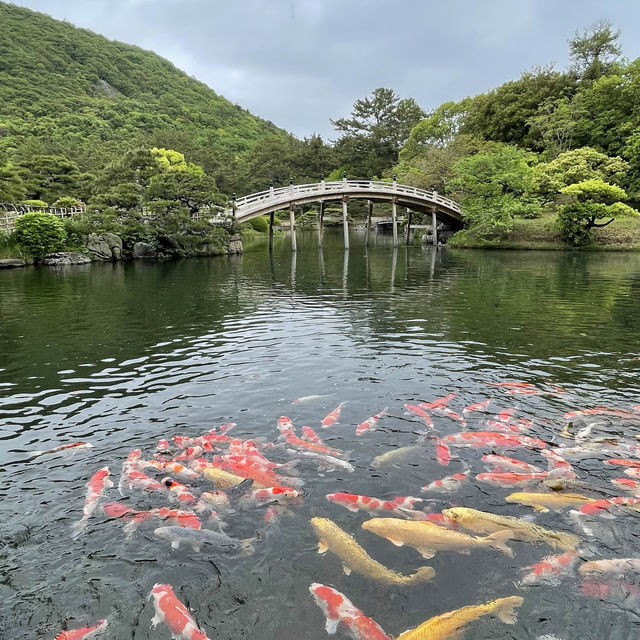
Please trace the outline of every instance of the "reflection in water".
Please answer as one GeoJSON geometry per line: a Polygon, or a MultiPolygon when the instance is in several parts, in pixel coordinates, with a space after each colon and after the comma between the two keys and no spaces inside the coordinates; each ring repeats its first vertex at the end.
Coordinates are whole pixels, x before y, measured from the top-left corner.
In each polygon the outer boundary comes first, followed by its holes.
{"type": "MultiPolygon", "coordinates": [[[[0,627],[3,640],[54,636],[67,615],[83,624],[109,615],[111,639],[164,637],[148,630],[151,613],[146,598],[153,583],[172,583],[178,596],[197,613],[199,624],[217,637],[326,637],[322,616],[306,591],[311,581],[334,585],[394,635],[437,613],[513,593],[524,566],[538,562],[548,550],[515,542],[515,558],[475,551],[469,556],[440,552],[432,561],[436,581],[403,590],[383,588],[360,576],[344,576],[335,557],[318,557],[309,517],[330,517],[355,536],[373,557],[402,574],[409,575],[423,562],[413,551],[395,548],[360,528],[364,517],[328,504],[324,494],[345,490],[375,496],[412,495],[434,480],[470,467],[475,475],[485,470],[480,451],[461,450],[446,470],[437,464],[432,440],[421,436],[422,425],[404,414],[403,405],[455,393],[452,410],[494,396],[492,411],[517,406],[519,416],[535,420],[533,435],[558,443],[565,411],[601,405],[626,408],[639,403],[637,381],[640,350],[640,255],[629,253],[458,251],[418,247],[392,249],[390,237],[375,235],[368,250],[352,230],[350,251],[344,251],[341,232],[328,229],[320,251],[314,234],[298,231],[298,252],[291,252],[287,237],[276,238],[272,255],[261,242],[240,257],[0,272],[0,561],[2,565],[0,627]],[[276,440],[275,418],[289,414],[296,424],[317,427],[323,415],[345,400],[341,423],[322,433],[332,447],[351,452],[354,473],[299,468],[308,493],[303,506],[256,546],[253,556],[230,557],[213,552],[171,551],[145,526],[128,539],[119,524],[96,516],[80,539],[71,538],[71,524],[80,518],[87,479],[104,464],[117,476],[128,451],[139,446],[149,455],[159,437],[202,434],[221,422],[238,422],[237,436],[276,440]],[[488,382],[525,381],[549,392],[559,385],[565,393],[540,395],[510,394],[488,382]],[[414,455],[389,468],[373,469],[369,461],[394,447],[411,447],[414,455]],[[91,441],[94,449],[32,458],[28,453],[78,439],[91,441]],[[387,406],[391,409],[376,430],[355,438],[355,425],[387,406]],[[325,394],[304,404],[290,404],[294,397],[325,394]]],[[[516,628],[487,621],[470,630],[468,638],[532,638],[544,632],[568,638],[629,638],[638,633],[637,605],[619,594],[582,594],[575,578],[527,590],[516,628]]],[[[613,520],[600,519],[583,553],[603,558],[637,556],[635,512],[619,512],[613,520]]],[[[455,503],[522,517],[526,508],[503,501],[509,490],[472,481],[452,497],[432,504],[434,511],[455,503]]],[[[597,458],[571,459],[581,479],[608,488],[613,475],[597,458]]],[[[229,535],[248,538],[263,526],[261,509],[238,510],[231,521],[229,535]]],[[[634,437],[638,424],[599,416],[591,436],[634,437]]],[[[586,535],[563,514],[536,514],[539,524],[586,535]]],[[[462,428],[447,415],[434,415],[436,433],[446,436],[462,428]]],[[[127,503],[135,509],[149,509],[147,497],[131,494],[127,503]]],[[[536,453],[517,453],[528,463],[547,466],[536,453]]],[[[286,454],[276,449],[272,457],[284,463],[286,454]]],[[[480,429],[481,416],[468,424],[480,429]]]]}

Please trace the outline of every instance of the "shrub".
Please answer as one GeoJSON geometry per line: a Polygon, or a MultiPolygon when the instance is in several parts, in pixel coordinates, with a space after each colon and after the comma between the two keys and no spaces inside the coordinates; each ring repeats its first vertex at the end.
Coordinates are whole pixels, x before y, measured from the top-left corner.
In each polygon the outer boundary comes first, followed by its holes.
{"type": "Polygon", "coordinates": [[[40,200],[26,200],[21,203],[23,204],[32,207],[47,207],[49,206],[47,202],[40,200]]]}
{"type": "Polygon", "coordinates": [[[89,234],[91,231],[88,221],[76,215],[75,217],[65,218],[63,224],[66,234],[67,240],[66,238],[65,248],[69,250],[82,251],[85,247],[83,237],[89,234]]]}
{"type": "Polygon", "coordinates": [[[18,217],[16,221],[15,238],[24,249],[37,260],[42,260],[49,253],[63,249],[66,239],[66,233],[62,221],[54,215],[44,212],[31,212],[18,217]]]}
{"type": "Polygon", "coordinates": [[[61,208],[78,208],[80,205],[80,201],[73,197],[68,196],[64,196],[56,200],[51,206],[61,208]]]}
{"type": "Polygon", "coordinates": [[[252,219],[247,223],[255,230],[264,233],[268,232],[269,225],[266,217],[262,216],[263,217],[257,217],[252,219]]]}

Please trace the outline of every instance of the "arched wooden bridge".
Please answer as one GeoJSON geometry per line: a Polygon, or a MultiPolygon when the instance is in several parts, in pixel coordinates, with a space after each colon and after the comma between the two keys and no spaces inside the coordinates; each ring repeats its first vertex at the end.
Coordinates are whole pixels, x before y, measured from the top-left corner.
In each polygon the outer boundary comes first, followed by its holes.
{"type": "MultiPolygon", "coordinates": [[[[390,202],[392,206],[392,221],[394,245],[398,245],[397,206],[406,207],[409,212],[407,238],[409,237],[411,222],[411,215],[413,211],[427,212],[432,214],[432,226],[436,229],[438,216],[458,226],[462,226],[463,219],[460,205],[454,201],[441,195],[437,192],[399,184],[395,180],[391,182],[372,180],[350,180],[344,179],[340,181],[322,182],[313,184],[293,185],[251,194],[233,201],[233,208],[226,212],[234,216],[238,222],[246,222],[258,216],[270,214],[270,248],[272,247],[273,227],[273,217],[275,211],[289,208],[292,248],[296,251],[295,222],[295,206],[303,203],[320,202],[320,214],[318,220],[319,238],[321,242],[325,202],[339,200],[343,205],[343,223],[345,248],[349,247],[348,225],[347,218],[349,200],[362,199],[369,201],[369,213],[367,221],[367,240],[371,224],[372,202],[390,202]]],[[[434,244],[437,244],[437,234],[433,233],[434,244]]]]}

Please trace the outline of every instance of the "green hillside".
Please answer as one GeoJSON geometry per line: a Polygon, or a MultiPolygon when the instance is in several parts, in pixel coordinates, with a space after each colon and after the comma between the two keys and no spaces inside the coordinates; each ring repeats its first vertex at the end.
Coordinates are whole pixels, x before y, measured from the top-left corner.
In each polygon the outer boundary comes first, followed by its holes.
{"type": "Polygon", "coordinates": [[[177,149],[215,178],[220,189],[228,192],[237,187],[238,178],[234,168],[261,139],[272,136],[290,138],[286,132],[233,104],[154,53],[108,39],[94,33],[17,6],[0,2],[0,153],[22,164],[34,155],[51,154],[65,156],[77,164],[80,170],[94,173],[127,150],[137,147],[160,147],[177,149]]]}

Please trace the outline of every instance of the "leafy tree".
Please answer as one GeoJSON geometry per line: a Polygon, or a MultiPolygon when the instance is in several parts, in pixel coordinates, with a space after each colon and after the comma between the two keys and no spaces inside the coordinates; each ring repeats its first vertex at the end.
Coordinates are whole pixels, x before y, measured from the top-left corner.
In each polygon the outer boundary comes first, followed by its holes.
{"type": "Polygon", "coordinates": [[[22,247],[31,255],[38,260],[43,260],[46,254],[63,249],[66,238],[66,232],[62,221],[54,215],[44,212],[31,212],[19,216],[16,221],[15,238],[22,247]]]}
{"type": "Polygon", "coordinates": [[[341,135],[336,144],[339,163],[348,165],[354,173],[361,177],[379,176],[396,164],[400,150],[410,134],[412,128],[427,115],[412,98],[400,99],[391,88],[377,88],[367,97],[355,101],[349,118],[341,118],[330,121],[341,135]]]}
{"type": "Polygon", "coordinates": [[[201,170],[173,170],[160,172],[151,179],[146,194],[147,201],[162,201],[176,203],[187,209],[189,213],[194,213],[205,207],[209,207],[217,200],[221,199],[216,189],[215,182],[201,170]]]}
{"type": "Polygon", "coordinates": [[[588,180],[597,179],[619,185],[626,177],[629,167],[628,163],[619,157],[610,157],[589,147],[585,147],[571,151],[566,151],[550,162],[539,164],[536,168],[536,177],[540,193],[548,197],[552,197],[567,186],[588,180]]]}
{"type": "Polygon", "coordinates": [[[31,199],[40,199],[51,202],[60,197],[74,195],[80,184],[80,173],[77,165],[63,156],[53,155],[40,155],[32,157],[27,165],[23,167],[22,173],[27,195],[31,199]]]}
{"type": "Polygon", "coordinates": [[[453,178],[447,183],[448,191],[461,201],[464,215],[470,225],[478,228],[488,235],[500,235],[508,232],[512,229],[514,216],[536,217],[541,211],[540,203],[533,194],[535,187],[534,173],[532,167],[537,161],[535,154],[529,153],[515,147],[499,143],[493,143],[480,153],[460,159],[453,168],[453,178]]]}
{"type": "Polygon", "coordinates": [[[622,202],[627,196],[626,192],[616,185],[612,185],[600,179],[589,179],[576,184],[572,184],[561,189],[561,193],[567,201],[558,208],[561,233],[567,241],[575,245],[584,244],[589,238],[591,229],[608,225],[621,215],[635,215],[639,213],[622,202]],[[606,218],[610,218],[605,222],[597,222],[606,218]]]}
{"type": "Polygon", "coordinates": [[[4,153],[0,151],[0,202],[17,202],[21,200],[25,197],[25,187],[18,168],[11,164],[4,153]]]}
{"type": "Polygon", "coordinates": [[[535,135],[541,139],[542,145],[552,158],[572,147],[573,141],[579,118],[584,115],[584,111],[580,111],[579,102],[564,97],[556,100],[546,100],[540,105],[536,114],[527,121],[531,133],[535,135]]]}
{"type": "Polygon", "coordinates": [[[574,36],[568,41],[573,68],[583,80],[592,81],[607,73],[611,70],[613,63],[622,53],[619,43],[619,39],[621,34],[620,30],[615,30],[609,21],[603,19],[584,29],[582,33],[576,32],[574,36]]]}

